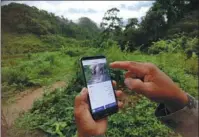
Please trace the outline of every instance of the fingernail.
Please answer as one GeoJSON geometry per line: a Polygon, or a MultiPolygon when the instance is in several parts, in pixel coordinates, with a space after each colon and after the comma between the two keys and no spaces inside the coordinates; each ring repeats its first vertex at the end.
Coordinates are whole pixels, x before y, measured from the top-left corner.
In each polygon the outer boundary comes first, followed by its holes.
{"type": "Polygon", "coordinates": [[[127,87],[130,88],[131,88],[131,78],[126,78],[124,82],[127,87]]]}
{"type": "Polygon", "coordinates": [[[80,94],[83,95],[86,93],[86,88],[85,87],[81,90],[80,94]]]}

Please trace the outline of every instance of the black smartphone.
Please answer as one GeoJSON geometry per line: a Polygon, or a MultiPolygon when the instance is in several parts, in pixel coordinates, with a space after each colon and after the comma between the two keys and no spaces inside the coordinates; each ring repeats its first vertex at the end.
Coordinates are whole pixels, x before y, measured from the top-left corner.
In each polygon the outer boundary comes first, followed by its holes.
{"type": "Polygon", "coordinates": [[[94,56],[90,57],[82,57],[81,60],[81,64],[84,77],[85,85],[88,89],[88,100],[90,107],[90,111],[93,118],[95,120],[101,119],[107,116],[115,113],[118,111],[118,107],[117,102],[115,91],[113,87],[112,82],[109,71],[109,66],[108,68],[106,57],[104,56],[94,56]]]}

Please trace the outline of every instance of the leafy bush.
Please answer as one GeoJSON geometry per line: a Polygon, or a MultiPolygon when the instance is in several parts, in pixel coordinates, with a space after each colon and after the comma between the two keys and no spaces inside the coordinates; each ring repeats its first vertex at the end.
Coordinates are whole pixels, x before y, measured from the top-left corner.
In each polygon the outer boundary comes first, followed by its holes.
{"type": "Polygon", "coordinates": [[[193,96],[197,98],[198,96],[197,90],[198,86],[197,81],[198,79],[196,74],[198,73],[197,66],[197,58],[187,59],[186,60],[186,55],[181,53],[162,53],[160,54],[155,56],[156,60],[154,62],[157,66],[173,79],[173,81],[177,83],[181,88],[193,96]],[[192,70],[189,68],[195,68],[195,70],[192,69],[192,70]],[[188,63],[189,61],[189,65],[188,63]]]}
{"type": "Polygon", "coordinates": [[[60,48],[62,44],[63,46],[65,43],[65,38],[61,36],[57,35],[42,35],[41,38],[41,40],[45,43],[57,48],[60,48]]]}
{"type": "Polygon", "coordinates": [[[166,41],[162,40],[161,41],[155,42],[153,42],[153,44],[149,49],[149,53],[156,54],[161,53],[159,52],[163,51],[167,52],[168,48],[167,45],[168,43],[166,41]]]}
{"type": "Polygon", "coordinates": [[[185,67],[185,72],[189,74],[191,74],[195,76],[198,76],[198,59],[195,57],[191,57],[191,58],[186,60],[185,63],[186,64],[185,67]]]}
{"type": "Polygon", "coordinates": [[[54,65],[55,61],[55,56],[54,55],[50,55],[46,57],[45,61],[49,61],[51,65],[54,65]]]}
{"type": "MultiPolygon", "coordinates": [[[[74,136],[76,133],[76,128],[73,113],[73,106],[74,98],[78,93],[81,89],[83,85],[82,77],[78,71],[74,77],[68,85],[67,89],[59,89],[54,92],[49,94],[45,94],[44,98],[35,102],[33,107],[30,113],[26,113],[23,119],[18,119],[17,124],[19,127],[23,127],[23,125],[28,123],[30,129],[41,129],[45,132],[51,136],[74,136]]],[[[107,132],[107,136],[116,136],[120,137],[133,136],[137,137],[144,136],[154,137],[155,136],[162,136],[175,135],[175,134],[155,119],[154,114],[155,104],[149,102],[147,99],[143,98],[143,99],[139,101],[135,107],[128,106],[122,111],[110,117],[109,118],[109,127],[107,132]]],[[[112,75],[113,79],[116,79],[116,74],[112,75]]]]}
{"type": "Polygon", "coordinates": [[[199,42],[198,38],[192,38],[194,39],[189,39],[187,42],[187,44],[185,48],[185,53],[187,54],[188,58],[192,57],[192,54],[195,53],[198,55],[199,55],[199,50],[198,52],[199,48],[199,42]]]}
{"type": "Polygon", "coordinates": [[[79,56],[78,52],[70,51],[65,51],[65,54],[71,56],[71,57],[78,56],[79,56]]]}
{"type": "MultiPolygon", "coordinates": [[[[198,87],[197,78],[198,71],[197,70],[197,56],[187,59],[186,54],[182,52],[172,53],[167,53],[163,52],[156,55],[149,55],[142,53],[123,52],[119,50],[117,45],[114,45],[105,49],[100,49],[85,47],[67,48],[66,51],[71,51],[75,52],[86,51],[80,55],[73,57],[57,52],[47,52],[39,54],[32,54],[31,59],[33,61],[28,61],[20,65],[20,68],[27,74],[31,81],[37,82],[41,83],[49,79],[55,79],[54,76],[62,78],[65,75],[71,79],[67,82],[68,86],[66,89],[58,89],[54,92],[45,94],[43,98],[35,102],[32,109],[22,117],[16,121],[16,126],[20,128],[24,128],[27,130],[39,129],[45,132],[50,136],[74,136],[76,133],[76,128],[73,113],[73,104],[75,96],[79,93],[84,84],[82,78],[82,72],[81,74],[78,59],[82,56],[88,56],[102,54],[107,55],[108,62],[112,62],[118,60],[124,60],[146,62],[151,62],[155,64],[168,75],[185,91],[197,98],[198,93],[197,91],[198,87]],[[48,76],[46,75],[36,75],[43,69],[49,70],[52,74],[48,76]],[[52,66],[50,62],[54,62],[52,66]]],[[[112,79],[116,80],[118,83],[118,88],[123,89],[128,96],[123,110],[114,115],[109,118],[109,125],[107,133],[108,136],[116,136],[120,137],[133,136],[137,137],[144,136],[154,137],[155,136],[161,136],[165,137],[170,136],[178,136],[169,129],[163,125],[155,118],[154,113],[156,106],[145,98],[139,96],[133,92],[129,92],[124,85],[124,76],[123,78],[124,71],[112,69],[110,71],[112,79]]]]}
{"type": "Polygon", "coordinates": [[[110,117],[109,118],[109,124],[107,134],[107,136],[122,137],[131,137],[129,136],[136,137],[146,137],[144,136],[151,137],[156,137],[160,136],[162,137],[175,136],[175,134],[173,132],[163,125],[155,118],[154,113],[156,106],[154,103],[148,102],[150,101],[145,98],[143,98],[137,102],[135,106],[127,107],[125,111],[121,111],[118,113],[110,117]]]}
{"type": "Polygon", "coordinates": [[[29,81],[31,80],[27,77],[27,74],[21,71],[17,71],[19,70],[12,68],[14,69],[7,70],[9,69],[3,69],[2,82],[7,82],[9,86],[10,85],[14,84],[19,85],[21,84],[25,86],[30,86],[35,85],[29,81]]]}
{"type": "Polygon", "coordinates": [[[17,54],[37,52],[47,50],[47,47],[45,47],[45,44],[39,39],[40,38],[32,34],[29,34],[23,35],[12,33],[3,33],[2,38],[2,43],[3,53],[1,54],[17,54]]]}
{"type": "MultiPolygon", "coordinates": [[[[64,54],[60,54],[60,52],[44,52],[42,53],[32,54],[30,53],[26,56],[23,56],[20,58],[6,59],[2,61],[4,65],[2,69],[2,84],[5,88],[10,86],[11,90],[14,87],[21,90],[28,87],[40,85],[46,85],[59,80],[63,80],[64,81],[68,79],[72,76],[74,72],[72,68],[74,64],[73,60],[76,58],[72,58],[64,54]],[[20,89],[20,87],[24,87],[22,88],[20,89]],[[27,57],[28,56],[31,56],[29,57],[31,58],[27,57]]],[[[8,90],[3,90],[6,91],[8,90]]]]}
{"type": "Polygon", "coordinates": [[[151,47],[149,47],[148,52],[151,54],[158,54],[162,52],[174,53],[181,52],[185,52],[189,58],[191,57],[194,52],[197,54],[198,54],[198,44],[199,46],[198,39],[196,38],[192,38],[184,36],[179,37],[174,39],[168,40],[162,40],[155,42],[154,41],[151,47]]]}
{"type": "Polygon", "coordinates": [[[83,85],[82,75],[81,77],[78,72],[75,77],[74,77],[68,85],[67,89],[58,89],[54,92],[49,94],[47,92],[44,96],[43,99],[38,100],[34,103],[33,108],[32,108],[30,113],[25,114],[24,118],[21,120],[20,118],[17,122],[19,127],[24,125],[25,124],[29,123],[30,129],[34,129],[38,128],[41,129],[52,136],[58,136],[62,137],[67,135],[70,136],[74,135],[76,131],[76,127],[74,122],[73,109],[73,104],[74,98],[81,89],[83,85]]]}

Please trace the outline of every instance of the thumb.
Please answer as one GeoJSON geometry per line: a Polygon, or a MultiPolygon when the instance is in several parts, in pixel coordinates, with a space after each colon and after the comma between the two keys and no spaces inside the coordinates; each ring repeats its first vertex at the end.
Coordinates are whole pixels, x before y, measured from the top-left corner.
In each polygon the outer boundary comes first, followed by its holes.
{"type": "Polygon", "coordinates": [[[124,82],[126,86],[130,89],[135,91],[135,92],[139,94],[143,94],[143,96],[146,92],[147,88],[145,84],[143,83],[145,82],[143,82],[139,79],[126,78],[124,82]]]}
{"type": "Polygon", "coordinates": [[[88,92],[87,88],[83,88],[80,93],[80,94],[76,96],[75,101],[75,107],[77,108],[78,107],[83,103],[87,103],[88,92]]]}

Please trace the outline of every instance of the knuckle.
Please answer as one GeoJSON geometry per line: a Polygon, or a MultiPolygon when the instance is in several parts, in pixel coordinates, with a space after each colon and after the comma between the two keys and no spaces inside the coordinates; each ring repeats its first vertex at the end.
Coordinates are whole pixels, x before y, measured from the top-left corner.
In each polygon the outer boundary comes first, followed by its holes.
{"type": "Polygon", "coordinates": [[[80,117],[81,113],[82,112],[77,109],[75,109],[74,114],[75,117],[78,118],[80,117]]]}
{"type": "Polygon", "coordinates": [[[138,63],[131,61],[129,61],[129,65],[132,65],[134,66],[138,63]]]}
{"type": "Polygon", "coordinates": [[[148,87],[148,90],[147,88],[148,93],[152,93],[154,90],[154,88],[152,87],[148,87]]]}
{"type": "Polygon", "coordinates": [[[128,66],[131,66],[132,64],[131,60],[130,62],[129,60],[127,63],[128,66]]]}
{"type": "Polygon", "coordinates": [[[135,80],[137,81],[134,81],[134,85],[131,87],[134,89],[140,89],[140,84],[141,84],[139,80],[135,80]]]}
{"type": "Polygon", "coordinates": [[[155,64],[151,63],[145,63],[145,64],[149,70],[149,71],[153,71],[156,70],[157,66],[155,64]]]}

